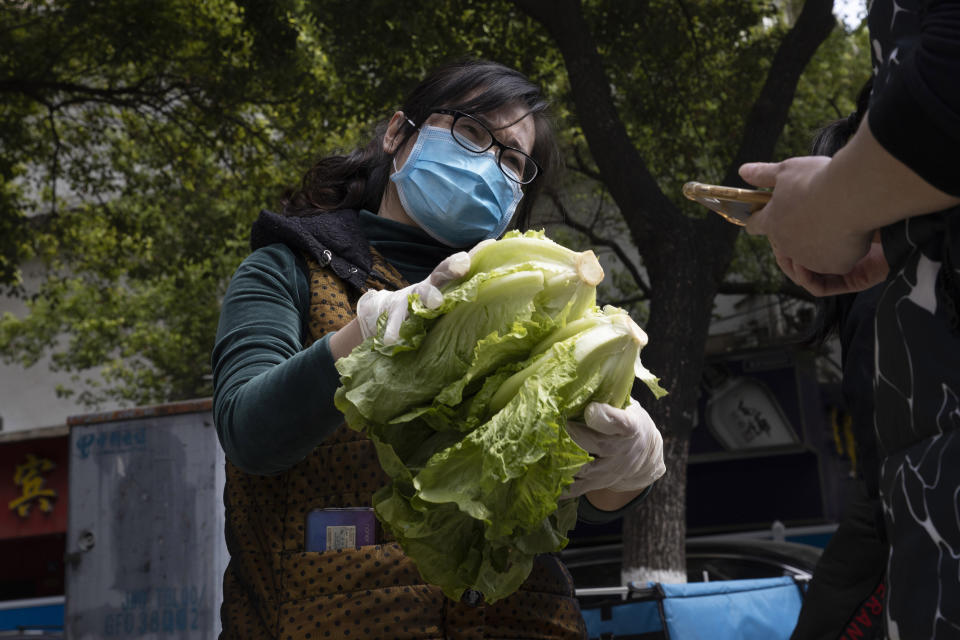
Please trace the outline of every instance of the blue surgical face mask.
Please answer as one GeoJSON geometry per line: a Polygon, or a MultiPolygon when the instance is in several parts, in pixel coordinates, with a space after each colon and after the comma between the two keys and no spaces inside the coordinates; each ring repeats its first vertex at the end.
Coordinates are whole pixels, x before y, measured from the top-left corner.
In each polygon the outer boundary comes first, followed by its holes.
{"type": "Polygon", "coordinates": [[[461,146],[453,138],[449,129],[423,125],[414,147],[403,166],[390,177],[396,186],[401,204],[407,213],[426,233],[446,245],[459,248],[471,246],[484,239],[499,237],[507,227],[523,194],[521,186],[504,175],[498,166],[495,156],[490,153],[474,153],[461,146]]]}

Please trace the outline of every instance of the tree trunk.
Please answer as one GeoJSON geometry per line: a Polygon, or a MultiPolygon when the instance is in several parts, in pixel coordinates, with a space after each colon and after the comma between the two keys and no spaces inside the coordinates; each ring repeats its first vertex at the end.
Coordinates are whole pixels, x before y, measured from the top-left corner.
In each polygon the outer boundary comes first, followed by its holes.
{"type": "Polygon", "coordinates": [[[666,475],[657,482],[639,506],[624,517],[623,526],[623,536],[624,542],[621,578],[623,584],[633,581],[641,583],[648,581],[675,583],[686,582],[684,542],[686,535],[685,510],[686,484],[686,468],[688,456],[689,437],[666,435],[664,439],[664,454],[667,471],[666,475]]]}
{"type": "MultiPolygon", "coordinates": [[[[581,0],[513,0],[522,11],[545,26],[563,55],[577,116],[604,183],[621,212],[650,276],[650,319],[646,328],[652,342],[644,351],[644,363],[661,378],[671,395],[655,403],[642,395],[637,395],[663,432],[665,461],[668,471],[636,511],[624,521],[624,579],[685,580],[685,508],[688,437],[692,427],[713,300],[729,264],[737,230],[715,215],[699,220],[685,217],[663,192],[628,135],[611,95],[603,61],[581,9],[581,0]]],[[[744,134],[726,172],[725,184],[742,184],[736,170],[744,161],[769,161],[788,114],[798,80],[809,59],[834,27],[832,0],[807,0],[793,28],[786,34],[771,63],[767,78],[745,121],[744,134]]]]}

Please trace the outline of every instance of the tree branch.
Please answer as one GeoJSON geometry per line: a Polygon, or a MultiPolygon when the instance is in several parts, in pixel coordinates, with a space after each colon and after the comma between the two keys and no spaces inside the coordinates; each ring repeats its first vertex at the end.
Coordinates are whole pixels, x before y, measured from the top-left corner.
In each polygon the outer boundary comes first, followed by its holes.
{"type": "MultiPolygon", "coordinates": [[[[763,85],[745,121],[741,143],[725,172],[722,184],[741,187],[748,186],[739,175],[739,167],[746,162],[772,160],[775,146],[784,128],[800,76],[816,51],[837,24],[832,12],[833,0],[806,0],[800,15],[782,40],[773,58],[763,85]]],[[[710,216],[692,223],[706,232],[697,238],[707,239],[718,234],[733,239],[737,231],[719,216],[710,216]]],[[[724,245],[725,251],[733,253],[733,242],[724,245]]],[[[716,264],[725,268],[728,260],[720,259],[716,264]]],[[[716,273],[718,279],[723,277],[723,273],[716,273]]]]}
{"type": "Polygon", "coordinates": [[[591,220],[590,223],[590,229],[594,228],[597,224],[600,218],[602,212],[603,206],[604,197],[606,193],[606,188],[604,184],[600,191],[597,201],[597,205],[591,220]]]}
{"type": "MultiPolygon", "coordinates": [[[[218,111],[202,99],[202,87],[191,85],[178,78],[156,75],[144,77],[134,84],[115,88],[91,86],[74,82],[14,79],[0,82],[0,93],[20,93],[42,104],[51,112],[86,103],[96,103],[131,109],[147,120],[152,117],[168,120],[198,140],[208,144],[216,139],[216,133],[206,133],[198,123],[188,118],[180,117],[176,112],[176,106],[188,104],[205,114],[243,129],[278,156],[285,157],[286,153],[283,147],[261,131],[254,128],[242,118],[222,109],[218,111]],[[51,101],[51,94],[67,94],[57,101],[51,101]]],[[[258,100],[249,104],[273,104],[280,101],[258,100]]]]}
{"type": "Polygon", "coordinates": [[[584,157],[580,146],[574,143],[573,148],[573,154],[577,163],[575,170],[599,182],[603,182],[603,177],[600,172],[598,172],[592,168],[584,157]]]}
{"type": "MultiPolygon", "coordinates": [[[[695,66],[696,72],[705,85],[708,81],[705,77],[703,62],[705,58],[701,46],[700,42],[696,34],[693,18],[686,4],[683,0],[677,0],[677,3],[684,18],[690,38],[693,44],[696,60],[695,66]]],[[[698,128],[694,128],[695,134],[704,148],[706,148],[707,144],[702,133],[698,128]]]]}
{"type": "Polygon", "coordinates": [[[612,250],[630,274],[637,286],[643,293],[645,298],[650,297],[650,287],[639,270],[619,244],[612,240],[607,239],[597,235],[592,226],[583,224],[577,221],[570,215],[557,192],[551,189],[547,194],[563,218],[565,224],[584,235],[595,245],[603,246],[612,250]]]}
{"type": "Polygon", "coordinates": [[[52,137],[54,142],[54,148],[51,160],[50,177],[51,199],[51,211],[55,216],[57,212],[57,188],[59,169],[60,164],[59,159],[63,148],[61,139],[56,126],[55,111],[53,107],[48,104],[48,120],[52,137]]]}
{"type": "Polygon", "coordinates": [[[718,293],[729,295],[753,295],[776,294],[784,295],[801,300],[812,302],[816,300],[814,296],[801,287],[786,278],[783,278],[778,289],[772,291],[755,282],[731,282],[727,281],[721,282],[718,286],[718,293]]]}
{"type": "Polygon", "coordinates": [[[773,58],[763,86],[744,123],[744,135],[740,146],[726,172],[724,183],[733,186],[747,186],[739,176],[739,167],[746,162],[771,160],[776,143],[784,128],[800,76],[816,51],[837,24],[832,12],[833,0],[806,0],[797,21],[784,37],[773,58]]]}
{"type": "Polygon", "coordinates": [[[653,231],[666,223],[668,218],[680,217],[676,208],[663,193],[646,164],[632,143],[614,103],[603,61],[593,40],[589,26],[583,17],[579,0],[513,0],[522,11],[545,27],[561,52],[567,71],[577,115],[594,160],[622,214],[636,242],[648,245],[640,248],[642,253],[651,248],[656,236],[653,231]]]}
{"type": "Polygon", "coordinates": [[[9,80],[0,81],[0,93],[20,93],[35,99],[39,96],[49,93],[70,93],[87,96],[92,99],[105,100],[123,99],[124,97],[141,95],[160,96],[175,88],[176,86],[164,87],[154,91],[144,90],[149,78],[145,77],[136,85],[113,88],[95,87],[74,82],[54,81],[38,81],[14,78],[9,80]]]}
{"type": "Polygon", "coordinates": [[[827,98],[828,103],[833,109],[838,119],[845,117],[837,103],[837,95],[834,95],[827,98]]]}
{"type": "Polygon", "coordinates": [[[639,302],[643,302],[649,299],[648,295],[642,294],[630,296],[624,298],[607,300],[603,304],[609,304],[613,306],[622,308],[639,302]]]}

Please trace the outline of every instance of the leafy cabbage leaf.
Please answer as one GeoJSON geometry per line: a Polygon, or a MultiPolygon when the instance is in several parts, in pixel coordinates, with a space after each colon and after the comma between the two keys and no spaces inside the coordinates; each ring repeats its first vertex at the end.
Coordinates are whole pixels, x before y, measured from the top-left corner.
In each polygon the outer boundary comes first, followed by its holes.
{"type": "Polygon", "coordinates": [[[413,295],[398,345],[384,345],[377,335],[336,363],[342,379],[334,401],[351,428],[365,432],[374,442],[380,463],[392,482],[374,494],[373,505],[379,519],[417,565],[425,581],[440,586],[448,597],[458,600],[466,589],[477,589],[492,603],[514,592],[529,574],[536,554],[561,550],[576,519],[577,501],[561,497],[577,470],[592,458],[568,436],[564,424],[594,400],[625,407],[635,377],[641,377],[657,395],[664,392],[638,358],[647,338],[620,308],[595,308],[595,288],[603,274],[592,252],[574,252],[551,241],[541,232],[510,233],[501,240],[482,246],[473,256],[468,276],[444,291],[444,301],[438,309],[425,309],[413,295]]]}

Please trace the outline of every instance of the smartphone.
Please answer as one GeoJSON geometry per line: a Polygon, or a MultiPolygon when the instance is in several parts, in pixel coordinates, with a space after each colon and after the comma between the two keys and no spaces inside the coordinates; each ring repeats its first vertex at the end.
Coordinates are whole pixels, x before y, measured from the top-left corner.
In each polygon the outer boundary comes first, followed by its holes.
{"type": "Polygon", "coordinates": [[[698,202],[719,214],[731,223],[741,226],[745,226],[748,219],[754,212],[760,209],[768,202],[772,195],[772,191],[745,189],[692,182],[688,182],[682,186],[682,193],[689,199],[698,202]]]}
{"type": "Polygon", "coordinates": [[[373,508],[329,508],[311,510],[307,516],[305,530],[305,551],[323,551],[357,547],[375,544],[375,534],[376,522],[373,508]]]}

